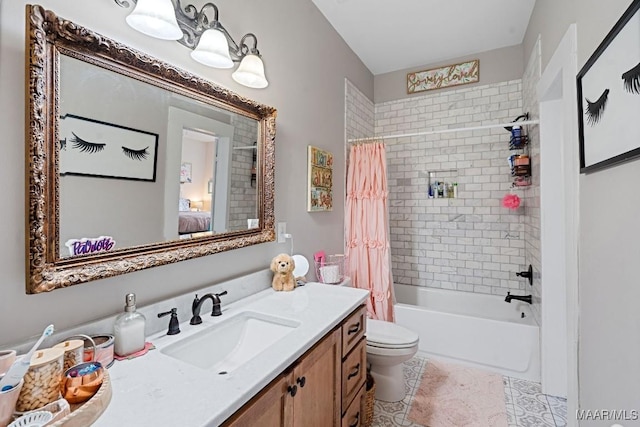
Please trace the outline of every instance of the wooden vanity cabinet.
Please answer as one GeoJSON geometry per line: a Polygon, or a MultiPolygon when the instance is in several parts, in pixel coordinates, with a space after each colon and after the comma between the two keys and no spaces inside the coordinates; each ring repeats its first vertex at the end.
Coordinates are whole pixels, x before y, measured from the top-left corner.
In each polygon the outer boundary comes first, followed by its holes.
{"type": "Polygon", "coordinates": [[[299,427],[358,426],[361,419],[361,402],[366,374],[366,364],[364,348],[364,316],[357,331],[349,334],[349,330],[354,331],[357,317],[362,315],[365,306],[361,306],[336,328],[328,334],[224,423],[224,427],[281,427],[290,426],[299,427]],[[344,337],[346,333],[352,343],[344,347],[344,337]],[[352,340],[355,335],[359,340],[352,340]],[[350,351],[344,353],[345,348],[350,351]]]}
{"type": "Polygon", "coordinates": [[[293,422],[284,424],[297,427],[324,426],[336,426],[340,424],[341,412],[340,386],[341,382],[341,363],[340,334],[338,330],[334,330],[301,359],[294,368],[291,384],[297,385],[297,394],[290,399],[293,403],[293,422]]]}
{"type": "Polygon", "coordinates": [[[292,419],[292,412],[293,408],[289,389],[292,374],[279,376],[248,403],[223,424],[223,426],[243,427],[266,426],[272,427],[286,426],[288,421],[292,419]]]}
{"type": "Polygon", "coordinates": [[[363,398],[366,379],[366,342],[365,338],[366,326],[366,308],[363,304],[344,320],[341,326],[342,346],[342,370],[341,388],[342,408],[342,427],[358,427],[362,419],[363,398]]]}

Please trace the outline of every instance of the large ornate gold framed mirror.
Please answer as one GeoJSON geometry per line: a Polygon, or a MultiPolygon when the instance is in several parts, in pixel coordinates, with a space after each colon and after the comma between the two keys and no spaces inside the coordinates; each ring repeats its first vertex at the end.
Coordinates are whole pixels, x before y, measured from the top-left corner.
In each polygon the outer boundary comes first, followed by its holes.
{"type": "Polygon", "coordinates": [[[37,293],[274,240],[274,145],[276,109],[257,103],[178,68],[94,32],[41,7],[28,5],[27,10],[27,114],[26,118],[27,252],[27,293],[37,293]]]}

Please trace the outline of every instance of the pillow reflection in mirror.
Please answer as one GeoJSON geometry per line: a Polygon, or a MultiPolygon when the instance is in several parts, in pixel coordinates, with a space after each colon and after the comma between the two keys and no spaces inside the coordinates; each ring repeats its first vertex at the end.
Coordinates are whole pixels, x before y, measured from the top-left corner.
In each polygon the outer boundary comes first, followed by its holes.
{"type": "Polygon", "coordinates": [[[190,209],[190,200],[185,198],[180,198],[179,201],[179,211],[183,212],[185,211],[189,211],[190,209]]]}

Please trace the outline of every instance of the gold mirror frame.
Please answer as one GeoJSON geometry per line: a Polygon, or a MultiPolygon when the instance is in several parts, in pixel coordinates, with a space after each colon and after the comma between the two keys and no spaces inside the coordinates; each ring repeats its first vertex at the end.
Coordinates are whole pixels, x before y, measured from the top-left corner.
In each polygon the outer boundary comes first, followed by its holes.
{"type": "Polygon", "coordinates": [[[26,242],[26,291],[31,294],[38,293],[109,277],[275,240],[274,223],[274,150],[276,109],[255,102],[194,75],[94,32],[37,5],[26,5],[26,48],[27,75],[26,150],[27,233],[26,242]],[[58,138],[59,66],[61,53],[168,90],[257,120],[260,137],[257,152],[259,181],[257,192],[259,227],[255,229],[223,233],[202,237],[142,245],[100,254],[66,258],[59,257],[59,163],[58,138]]]}

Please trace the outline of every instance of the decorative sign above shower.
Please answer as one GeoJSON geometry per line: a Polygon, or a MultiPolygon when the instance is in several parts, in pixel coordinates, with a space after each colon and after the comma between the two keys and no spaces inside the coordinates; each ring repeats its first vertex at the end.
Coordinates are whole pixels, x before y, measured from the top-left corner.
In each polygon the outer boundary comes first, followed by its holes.
{"type": "Polygon", "coordinates": [[[308,167],[307,212],[332,211],[332,172],[333,156],[331,152],[325,151],[310,145],[308,147],[308,167]]]}
{"type": "Polygon", "coordinates": [[[471,61],[420,71],[407,74],[407,93],[409,94],[471,83],[475,83],[479,81],[479,59],[471,61]]]}

